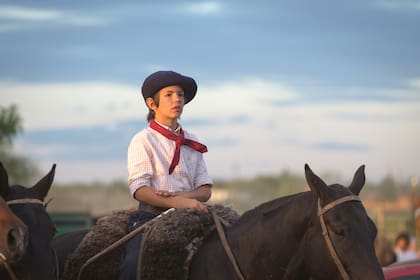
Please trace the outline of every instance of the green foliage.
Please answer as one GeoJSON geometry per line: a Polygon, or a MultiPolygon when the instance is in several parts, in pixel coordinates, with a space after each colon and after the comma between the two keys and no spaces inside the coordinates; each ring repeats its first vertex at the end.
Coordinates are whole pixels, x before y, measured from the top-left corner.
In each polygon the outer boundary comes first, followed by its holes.
{"type": "Polygon", "coordinates": [[[379,185],[380,189],[380,195],[381,200],[389,201],[393,201],[397,198],[398,192],[398,187],[393,177],[389,176],[386,176],[379,185]]]}
{"type": "Polygon", "coordinates": [[[36,167],[33,163],[23,156],[13,153],[13,138],[23,131],[22,120],[15,105],[12,105],[8,107],[0,106],[0,160],[7,170],[9,175],[9,181],[12,183],[19,183],[24,184],[39,174],[36,167]]]}
{"type": "Polygon", "coordinates": [[[10,105],[12,106],[6,107],[0,106],[0,146],[4,146],[4,145],[12,143],[12,138],[19,133],[23,131],[21,118],[18,113],[17,107],[14,105],[10,105]]]}

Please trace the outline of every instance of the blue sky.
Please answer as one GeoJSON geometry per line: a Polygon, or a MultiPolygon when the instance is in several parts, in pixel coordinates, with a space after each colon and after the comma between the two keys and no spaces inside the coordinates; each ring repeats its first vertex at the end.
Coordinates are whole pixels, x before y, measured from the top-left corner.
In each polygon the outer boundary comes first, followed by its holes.
{"type": "Polygon", "coordinates": [[[303,165],[308,162],[315,171],[333,173],[345,179],[351,177],[358,166],[366,163],[367,178],[374,180],[389,174],[402,179],[420,175],[420,28],[420,0],[340,1],[175,1],[81,1],[0,1],[0,105],[17,104],[24,119],[24,134],[17,139],[15,150],[33,159],[46,169],[54,162],[58,164],[56,181],[87,181],[126,178],[126,151],[131,137],[145,126],[146,107],[140,96],[140,87],[145,77],[155,70],[170,69],[194,77],[199,85],[197,97],[186,106],[181,121],[184,129],[194,133],[210,150],[205,156],[210,175],[215,178],[251,177],[260,174],[274,174],[286,169],[303,175],[303,165]]]}

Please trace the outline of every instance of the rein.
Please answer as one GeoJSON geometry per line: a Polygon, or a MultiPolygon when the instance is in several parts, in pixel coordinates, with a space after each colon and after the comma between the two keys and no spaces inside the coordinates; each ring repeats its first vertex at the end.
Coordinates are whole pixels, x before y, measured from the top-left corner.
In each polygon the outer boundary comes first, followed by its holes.
{"type": "Polygon", "coordinates": [[[341,275],[344,280],[350,280],[350,278],[338,256],[333,244],[330,238],[325,222],[323,215],[330,210],[336,206],[349,201],[360,201],[360,198],[356,195],[349,195],[338,199],[322,207],[321,206],[319,197],[318,199],[318,214],[320,221],[322,229],[322,234],[327,245],[330,254],[341,275]]]}
{"type": "MultiPolygon", "coordinates": [[[[8,201],[6,201],[7,205],[26,204],[40,204],[44,206],[44,202],[42,200],[33,198],[23,198],[21,199],[16,199],[8,201]]],[[[17,280],[16,274],[14,272],[12,268],[4,255],[0,253],[0,265],[3,265],[7,272],[8,272],[9,276],[12,280],[17,280]]],[[[53,255],[55,256],[55,261],[56,279],[58,280],[59,278],[59,272],[58,259],[57,259],[55,250],[52,248],[53,255]]]]}
{"type": "Polygon", "coordinates": [[[9,275],[9,276],[11,279],[12,280],[17,280],[16,276],[6,258],[1,252],[0,255],[0,264],[3,265],[9,275]]]}
{"type": "Polygon", "coordinates": [[[222,223],[226,224],[226,221],[225,221],[215,213],[212,211],[210,211],[212,215],[220,240],[225,251],[234,269],[237,276],[240,280],[245,280],[245,278],[241,271],[238,263],[231,249],[227,239],[223,228],[222,223]]]}

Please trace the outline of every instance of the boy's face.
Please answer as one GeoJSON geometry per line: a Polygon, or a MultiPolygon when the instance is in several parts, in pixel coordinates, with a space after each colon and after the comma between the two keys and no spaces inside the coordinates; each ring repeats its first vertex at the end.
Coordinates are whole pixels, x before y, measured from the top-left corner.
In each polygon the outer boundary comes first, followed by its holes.
{"type": "Polygon", "coordinates": [[[159,105],[153,103],[148,106],[155,111],[155,119],[160,122],[164,124],[175,121],[181,116],[185,102],[184,93],[183,89],[179,86],[175,85],[174,86],[170,86],[163,88],[158,92],[159,96],[159,105]]]}
{"type": "Polygon", "coordinates": [[[404,238],[399,238],[396,243],[396,246],[400,249],[405,250],[407,249],[409,245],[406,239],[404,238]]]}

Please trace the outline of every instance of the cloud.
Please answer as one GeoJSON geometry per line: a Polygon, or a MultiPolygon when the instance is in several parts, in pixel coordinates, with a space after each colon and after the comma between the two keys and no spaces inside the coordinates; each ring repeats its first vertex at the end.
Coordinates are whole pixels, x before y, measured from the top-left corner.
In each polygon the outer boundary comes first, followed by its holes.
{"type": "MultiPolygon", "coordinates": [[[[181,122],[185,129],[197,135],[200,141],[208,146],[210,152],[205,155],[210,172],[217,177],[230,177],[239,164],[242,175],[252,176],[261,173],[271,173],[282,169],[301,170],[304,163],[310,161],[320,169],[330,168],[349,171],[362,162],[372,166],[378,176],[397,166],[405,166],[408,170],[399,171],[401,176],[413,172],[418,167],[416,151],[420,138],[418,130],[420,101],[413,98],[417,89],[417,79],[413,79],[401,89],[358,89],[368,94],[373,91],[377,94],[388,94],[392,92],[409,92],[411,97],[391,102],[378,98],[358,100],[336,98],[330,101],[306,101],[305,94],[311,94],[283,83],[254,78],[223,82],[217,85],[200,85],[197,97],[185,107],[181,122]],[[275,101],[294,104],[292,106],[272,106],[275,101]]],[[[17,104],[24,120],[25,133],[20,137],[18,151],[31,151],[30,156],[43,162],[60,162],[66,164],[70,162],[85,162],[106,161],[119,162],[124,168],[127,146],[133,135],[147,125],[145,119],[147,111],[137,87],[120,84],[99,82],[38,84],[3,81],[0,85],[0,104],[17,104]]]]}
{"type": "MultiPolygon", "coordinates": [[[[30,150],[32,157],[41,160],[45,160],[51,158],[58,160],[125,160],[126,149],[133,136],[147,125],[146,120],[127,120],[125,121],[116,122],[114,126],[104,125],[97,125],[89,126],[32,130],[25,133],[18,138],[18,150],[30,150]]],[[[234,125],[243,123],[247,119],[241,116],[236,116],[224,122],[215,122],[210,119],[206,120],[183,121],[183,125],[192,128],[196,126],[207,127],[211,126],[216,127],[230,123],[234,125]]],[[[235,145],[238,143],[234,138],[230,137],[216,136],[209,139],[206,144],[215,147],[223,147],[235,145]]]]}
{"type": "Polygon", "coordinates": [[[357,152],[364,151],[368,151],[369,149],[368,145],[363,144],[347,143],[343,143],[331,141],[323,141],[325,142],[320,142],[312,144],[312,147],[318,150],[335,151],[343,151],[350,152],[359,151],[357,152]]]}
{"type": "Polygon", "coordinates": [[[380,0],[376,2],[378,6],[384,8],[388,10],[416,10],[420,11],[420,1],[416,0],[407,0],[403,1],[399,0],[380,0]]]}
{"type": "MultiPolygon", "coordinates": [[[[322,124],[326,127],[334,126],[339,122],[350,124],[376,124],[392,122],[398,124],[420,121],[419,112],[418,89],[414,87],[419,81],[415,79],[410,82],[408,88],[390,90],[384,89],[359,89],[359,95],[369,95],[373,91],[380,95],[394,95],[395,102],[390,103],[380,98],[372,98],[363,100],[339,98],[326,101],[318,100],[313,96],[309,102],[305,96],[307,93],[284,84],[255,79],[248,79],[237,81],[229,81],[216,86],[201,85],[196,98],[184,108],[184,113],[181,120],[185,126],[200,130],[204,127],[231,127],[226,133],[231,133],[235,128],[254,127],[265,129],[262,133],[267,134],[270,129],[289,129],[291,134],[298,132],[303,124],[322,124]],[[277,106],[275,102],[283,102],[284,106],[277,106]]],[[[17,104],[23,118],[25,131],[33,131],[45,129],[71,129],[75,127],[85,127],[100,126],[106,128],[119,127],[122,123],[129,124],[138,120],[138,128],[143,126],[147,112],[137,86],[102,82],[40,84],[36,83],[21,83],[10,81],[2,81],[0,85],[1,94],[0,98],[1,104],[17,104]]],[[[336,89],[340,93],[346,90],[336,89]]],[[[206,136],[209,131],[203,131],[206,136]]]]}
{"type": "Polygon", "coordinates": [[[258,115],[265,116],[273,111],[266,105],[279,100],[286,102],[293,101],[298,97],[298,93],[286,85],[279,82],[276,83],[262,79],[254,78],[246,78],[241,80],[223,82],[218,85],[210,85],[212,86],[201,85],[196,99],[192,102],[196,103],[192,106],[187,105],[185,110],[190,114],[201,116],[210,116],[217,112],[216,118],[219,116],[245,116],[258,115]]]}
{"type": "Polygon", "coordinates": [[[45,128],[68,128],[80,126],[103,125],[108,126],[112,126],[119,121],[138,118],[144,119],[142,114],[146,114],[145,108],[143,113],[139,113],[139,108],[144,108],[143,101],[140,97],[137,87],[132,87],[121,84],[101,82],[77,83],[44,83],[46,84],[9,82],[0,82],[0,89],[2,93],[0,97],[1,104],[17,104],[24,120],[24,125],[26,129],[33,130],[37,130],[45,128]]]}
{"type": "Polygon", "coordinates": [[[32,157],[41,160],[52,158],[56,160],[68,160],[72,161],[77,160],[124,160],[128,144],[137,129],[126,130],[120,127],[109,128],[98,126],[90,127],[79,127],[63,129],[47,129],[27,132],[19,138],[18,142],[19,150],[30,150],[32,157]]]}
{"type": "Polygon", "coordinates": [[[28,21],[56,21],[61,18],[61,13],[58,11],[50,9],[49,10],[45,9],[36,9],[19,6],[0,5],[0,19],[5,20],[9,20],[28,21]]]}
{"type": "Polygon", "coordinates": [[[225,148],[228,146],[234,146],[239,144],[239,142],[237,139],[230,137],[216,137],[206,142],[206,144],[216,148],[225,148]]]}
{"type": "Polygon", "coordinates": [[[408,85],[413,88],[417,91],[417,96],[419,96],[420,94],[420,76],[419,78],[411,79],[407,82],[408,85]]]}
{"type": "Polygon", "coordinates": [[[221,3],[217,2],[212,2],[208,1],[208,2],[195,3],[191,3],[185,6],[186,11],[192,14],[199,15],[209,15],[218,13],[222,10],[222,6],[221,3]]]}
{"type": "MultiPolygon", "coordinates": [[[[298,91],[300,93],[297,103],[322,103],[345,102],[368,102],[391,103],[420,101],[420,87],[416,87],[418,80],[413,79],[403,83],[400,87],[389,88],[371,87],[341,87],[337,86],[333,87],[323,87],[311,86],[311,88],[303,88],[298,91]]],[[[274,105],[278,105],[275,102],[274,105]]]]}
{"type": "Polygon", "coordinates": [[[13,31],[46,27],[54,27],[58,24],[62,25],[81,26],[103,26],[108,24],[108,19],[103,18],[90,15],[92,14],[86,15],[66,11],[62,11],[54,9],[43,9],[12,5],[0,5],[0,20],[2,21],[0,24],[0,31],[13,31]]]}

